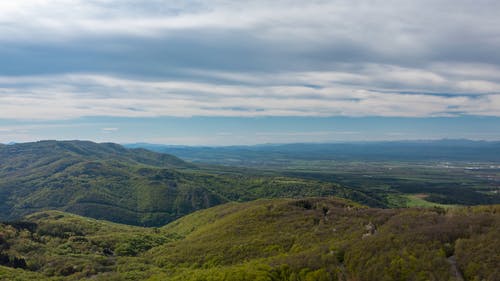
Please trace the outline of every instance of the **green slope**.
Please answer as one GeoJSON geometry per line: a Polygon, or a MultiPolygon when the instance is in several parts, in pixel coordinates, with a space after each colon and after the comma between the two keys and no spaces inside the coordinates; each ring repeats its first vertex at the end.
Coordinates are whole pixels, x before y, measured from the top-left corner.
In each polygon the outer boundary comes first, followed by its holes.
{"type": "Polygon", "coordinates": [[[141,149],[126,149],[119,145],[109,143],[99,144],[81,141],[44,141],[40,142],[0,146],[0,220],[12,220],[34,212],[56,209],[95,218],[134,225],[153,226],[162,225],[189,213],[230,201],[247,201],[262,198],[320,196],[335,195],[374,205],[380,204],[365,194],[330,183],[282,177],[249,175],[243,173],[221,174],[203,172],[193,165],[170,155],[156,153],[141,149]]]}
{"type": "Polygon", "coordinates": [[[115,144],[100,144],[79,141],[57,142],[52,140],[43,142],[11,145],[0,148],[0,156],[2,160],[0,167],[0,192],[1,208],[0,219],[13,219],[39,210],[58,209],[93,217],[131,224],[163,224],[191,211],[221,203],[224,199],[205,188],[184,183],[189,182],[177,169],[195,168],[194,166],[175,157],[139,149],[129,150],[115,144]]]}
{"type": "Polygon", "coordinates": [[[335,198],[259,200],[245,203],[230,203],[193,213],[161,228],[145,228],[128,226],[90,219],[55,211],[39,213],[27,217],[23,223],[0,224],[0,262],[6,255],[10,263],[0,267],[0,280],[45,280],[78,280],[89,278],[96,280],[353,280],[458,280],[454,270],[462,273],[465,280],[497,280],[500,244],[497,233],[500,229],[500,206],[445,209],[395,209],[387,210],[366,208],[355,203],[335,198]],[[14,259],[23,259],[26,264],[16,269],[12,268],[14,259]]]}
{"type": "MultiPolygon", "coordinates": [[[[12,276],[24,276],[18,280],[30,280],[34,275],[36,281],[45,278],[52,280],[77,280],[98,275],[106,280],[107,273],[117,270],[119,262],[126,262],[128,258],[153,247],[175,239],[174,237],[160,233],[158,229],[137,227],[96,220],[57,211],[46,211],[28,216],[21,222],[0,223],[0,264],[5,265],[0,270],[0,280],[16,280],[12,276]],[[17,258],[25,262],[16,265],[11,262],[17,258]],[[5,260],[11,261],[6,265],[5,260]]],[[[134,259],[143,262],[139,257],[134,259]]]]}
{"type": "MultiPolygon", "coordinates": [[[[181,235],[184,239],[154,248],[146,255],[162,268],[166,268],[179,275],[177,280],[304,280],[457,280],[451,269],[450,256],[457,259],[459,272],[463,272],[467,280],[495,280],[499,272],[497,266],[500,261],[500,239],[496,236],[500,230],[500,205],[469,208],[443,209],[372,209],[339,199],[313,198],[300,200],[262,200],[241,204],[227,204],[191,214],[166,226],[164,230],[171,235],[181,235]]],[[[158,275],[156,280],[167,278],[168,274],[158,275]]]]}

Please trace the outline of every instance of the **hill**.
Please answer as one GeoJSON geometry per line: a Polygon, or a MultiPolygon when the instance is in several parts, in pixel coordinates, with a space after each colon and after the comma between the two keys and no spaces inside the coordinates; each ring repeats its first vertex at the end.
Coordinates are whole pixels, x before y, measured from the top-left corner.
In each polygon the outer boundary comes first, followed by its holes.
{"type": "Polygon", "coordinates": [[[166,226],[164,230],[171,235],[182,235],[184,239],[153,248],[146,256],[162,267],[178,272],[177,267],[185,265],[195,265],[196,270],[180,271],[178,280],[300,280],[458,280],[453,270],[463,273],[466,280],[496,280],[499,272],[496,265],[500,262],[500,241],[495,235],[500,229],[499,206],[490,206],[444,210],[439,208],[431,209],[370,209],[348,201],[333,198],[311,198],[298,200],[263,200],[242,204],[228,204],[191,214],[166,226]],[[456,259],[458,267],[453,266],[456,259]]]}
{"type": "Polygon", "coordinates": [[[224,201],[204,188],[191,187],[177,188],[175,179],[183,177],[175,170],[195,167],[173,156],[151,152],[143,149],[126,149],[119,145],[108,143],[100,144],[78,141],[41,141],[43,142],[9,145],[0,148],[0,199],[3,203],[0,218],[11,219],[41,210],[50,209],[58,209],[93,217],[133,224],[149,224],[158,220],[163,223],[173,219],[184,212],[213,205],[224,201]],[[186,193],[196,195],[189,206],[180,197],[186,193]]]}
{"type": "Polygon", "coordinates": [[[0,280],[62,280],[75,280],[94,275],[106,276],[106,272],[116,271],[118,262],[165,242],[174,239],[168,235],[160,234],[156,229],[130,226],[92,219],[58,211],[46,211],[27,216],[23,221],[8,222],[0,223],[0,276],[0,280]]]}
{"type": "Polygon", "coordinates": [[[500,241],[497,235],[500,228],[500,206],[463,207],[451,209],[375,209],[337,198],[305,198],[301,199],[270,199],[241,203],[229,203],[193,213],[161,228],[146,228],[126,226],[81,217],[55,211],[38,213],[26,217],[23,222],[0,223],[0,263],[0,280],[77,280],[88,278],[95,280],[329,280],[480,280],[495,281],[499,275],[500,241]]]}
{"type": "Polygon", "coordinates": [[[155,153],[145,149],[138,148],[132,149],[128,149],[120,145],[112,143],[96,143],[88,141],[76,141],[42,141],[31,143],[22,143],[0,146],[0,156],[3,162],[17,165],[17,167],[11,167],[9,170],[1,172],[18,172],[17,176],[23,176],[21,168],[27,171],[47,165],[62,164],[57,162],[69,158],[70,160],[77,159],[93,160],[106,159],[111,159],[132,164],[141,164],[164,167],[187,168],[196,167],[172,155],[155,153]]]}
{"type": "Polygon", "coordinates": [[[40,142],[0,146],[0,220],[12,220],[41,210],[60,210],[95,218],[135,225],[151,226],[164,224],[191,212],[230,201],[246,201],[261,198],[318,196],[335,195],[348,198],[376,206],[383,204],[362,193],[342,187],[337,184],[275,176],[261,176],[242,174],[209,173],[199,170],[196,166],[171,155],[157,153],[142,149],[128,149],[116,144],[106,143],[100,144],[81,141],[44,141],[40,142]]]}

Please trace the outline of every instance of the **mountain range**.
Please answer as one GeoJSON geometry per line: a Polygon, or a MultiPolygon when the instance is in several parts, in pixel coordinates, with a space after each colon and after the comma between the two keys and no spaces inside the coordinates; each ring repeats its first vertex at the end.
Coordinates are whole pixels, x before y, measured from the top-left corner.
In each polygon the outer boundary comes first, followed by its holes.
{"type": "Polygon", "coordinates": [[[475,141],[463,139],[444,139],[442,140],[400,141],[316,143],[267,144],[248,146],[221,146],[217,147],[195,146],[174,146],[143,143],[128,144],[124,146],[131,148],[144,148],[154,151],[172,154],[181,158],[196,162],[228,165],[249,166],[270,166],[275,167],[296,160],[307,161],[311,160],[362,161],[483,161],[500,162],[500,141],[475,141]]]}

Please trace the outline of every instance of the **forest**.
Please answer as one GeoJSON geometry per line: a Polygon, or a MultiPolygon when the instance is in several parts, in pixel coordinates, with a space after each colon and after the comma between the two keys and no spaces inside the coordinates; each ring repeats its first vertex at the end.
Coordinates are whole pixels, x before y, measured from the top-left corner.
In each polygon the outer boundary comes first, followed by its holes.
{"type": "Polygon", "coordinates": [[[320,165],[313,161],[276,169],[224,165],[185,161],[177,157],[140,148],[126,148],[117,144],[76,141],[44,141],[40,142],[0,146],[0,196],[2,200],[0,222],[0,280],[304,280],[342,280],[349,281],[372,280],[498,280],[500,255],[500,207],[494,177],[485,179],[477,175],[491,175],[496,168],[463,170],[465,166],[443,167],[393,162],[343,162],[329,161],[330,165],[320,165]]]}

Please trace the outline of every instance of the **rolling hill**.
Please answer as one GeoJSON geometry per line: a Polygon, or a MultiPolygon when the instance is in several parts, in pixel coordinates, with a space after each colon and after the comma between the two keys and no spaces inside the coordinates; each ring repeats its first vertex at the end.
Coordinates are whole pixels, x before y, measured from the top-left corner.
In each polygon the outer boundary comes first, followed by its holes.
{"type": "Polygon", "coordinates": [[[60,210],[94,218],[134,225],[153,226],[162,225],[191,212],[231,201],[247,201],[262,198],[320,196],[336,195],[376,206],[383,204],[360,192],[342,187],[333,183],[326,183],[310,180],[273,176],[261,176],[242,174],[207,173],[188,163],[170,155],[157,153],[142,149],[127,149],[117,144],[107,143],[100,144],[82,141],[43,141],[39,142],[0,146],[0,220],[12,220],[34,212],[45,210],[60,210]]]}
{"type": "Polygon", "coordinates": [[[350,201],[331,198],[268,199],[242,203],[233,202],[195,212],[160,228],[144,228],[104,222],[56,211],[46,211],[26,216],[22,222],[0,223],[0,280],[78,280],[90,278],[94,280],[230,280],[339,280],[343,281],[410,280],[479,280],[496,281],[500,273],[497,266],[500,259],[500,241],[497,235],[500,228],[500,206],[463,207],[452,209],[383,209],[369,208],[350,201]]]}
{"type": "Polygon", "coordinates": [[[334,280],[342,281],[391,280],[477,280],[496,281],[500,273],[497,266],[500,262],[500,205],[445,208],[438,207],[397,209],[382,209],[384,203],[364,193],[329,182],[287,176],[255,170],[231,169],[215,166],[198,166],[173,156],[140,149],[128,149],[116,144],[78,141],[44,141],[33,143],[0,145],[0,273],[0,280],[47,280],[56,281],[87,280],[239,280],[285,281],[334,280]]]}

